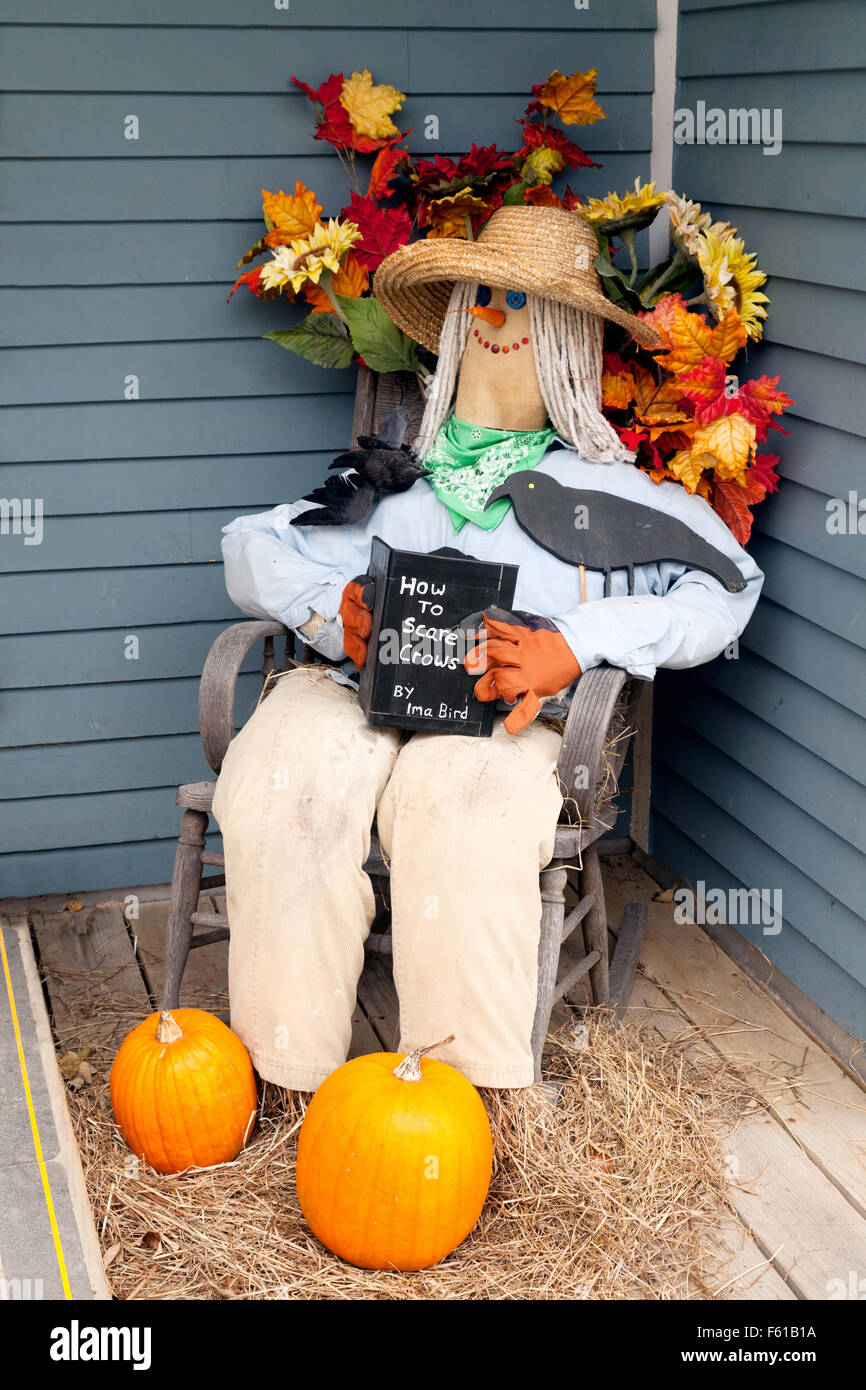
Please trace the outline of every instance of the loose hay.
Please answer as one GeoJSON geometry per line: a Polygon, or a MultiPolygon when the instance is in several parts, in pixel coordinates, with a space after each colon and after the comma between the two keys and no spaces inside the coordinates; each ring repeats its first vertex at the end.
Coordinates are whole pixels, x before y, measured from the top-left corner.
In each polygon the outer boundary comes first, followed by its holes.
{"type": "Polygon", "coordinates": [[[657,1043],[601,1017],[579,1027],[568,1025],[551,1041],[544,1071],[562,1085],[561,1101],[553,1108],[532,1088],[513,1092],[482,1091],[495,1135],[495,1161],[490,1193],[478,1226],[455,1253],[434,1269],[413,1273],[359,1271],[333,1257],[308,1231],[298,1207],[294,1182],[297,1138],[307,1098],[264,1084],[257,1128],[246,1150],[231,1164],[172,1177],[159,1176],[130,1154],[112,1118],[107,1081],[114,1046],[91,1058],[98,1079],[69,1096],[88,1186],[113,1291],[121,1299],[665,1299],[708,1295],[708,1238],[726,1212],[720,1132],[728,1131],[756,1093],[721,1060],[691,1061],[676,1044],[657,1043]]]}

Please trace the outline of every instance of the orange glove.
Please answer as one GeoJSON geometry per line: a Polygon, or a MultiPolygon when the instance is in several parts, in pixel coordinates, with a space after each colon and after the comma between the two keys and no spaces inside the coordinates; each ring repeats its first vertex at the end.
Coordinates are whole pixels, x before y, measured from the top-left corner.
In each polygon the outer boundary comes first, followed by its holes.
{"type": "MultiPolygon", "coordinates": [[[[553,695],[571,684],[582,672],[564,637],[550,620],[528,613],[512,613],[493,608],[481,615],[485,626],[478,645],[468,653],[464,662],[467,672],[485,671],[475,685],[475,695],[481,702],[502,698],[509,704],[521,701],[505,720],[505,727],[510,734],[517,734],[536,718],[541,708],[540,697],[553,695]]],[[[473,619],[464,619],[461,628],[473,627],[473,619]]]]}
{"type": "Polygon", "coordinates": [[[372,624],[372,607],[374,600],[374,583],[370,576],[363,574],[347,584],[343,592],[339,611],[343,624],[343,646],[346,654],[360,671],[365,662],[367,653],[367,639],[370,635],[372,624]]]}

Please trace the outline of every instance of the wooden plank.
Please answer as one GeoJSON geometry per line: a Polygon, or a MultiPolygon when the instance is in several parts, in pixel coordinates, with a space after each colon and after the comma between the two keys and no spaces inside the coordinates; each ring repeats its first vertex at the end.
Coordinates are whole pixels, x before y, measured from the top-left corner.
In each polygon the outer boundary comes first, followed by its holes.
{"type": "Polygon", "coordinates": [[[610,967],[610,1003],[612,1008],[620,1010],[628,1001],[635,977],[643,942],[647,915],[646,903],[629,901],[624,908],[610,967]]]}
{"type": "Polygon", "coordinates": [[[206,498],[210,506],[236,509],[236,513],[268,509],[276,500],[299,497],[322,479],[334,457],[331,450],[270,454],[246,454],[240,459],[231,455],[194,459],[177,457],[148,460],[146,469],[137,461],[112,460],[44,462],[38,461],[4,467],[4,485],[9,496],[23,498],[44,495],[44,515],[52,516],[198,508],[206,498]]]}
{"type": "Polygon", "coordinates": [[[645,850],[648,849],[650,828],[652,752],[654,687],[652,682],[639,682],[638,687],[633,722],[635,734],[631,747],[632,777],[633,782],[629,816],[629,834],[634,843],[645,850]]]}
{"type": "Polygon", "coordinates": [[[749,551],[764,573],[762,597],[789,611],[861,648],[866,647],[866,588],[859,576],[849,575],[770,536],[756,532],[751,538],[749,551]]]}
{"type": "Polygon", "coordinates": [[[180,773],[190,782],[200,781],[212,774],[205,760],[198,733],[183,734],[52,745],[40,745],[0,751],[0,782],[8,799],[56,796],[60,786],[74,787],[76,794],[128,790],[138,787],[161,787],[170,792],[180,773]]]}
{"type": "Polygon", "coordinates": [[[682,77],[733,73],[740,74],[793,73],[822,70],[841,70],[863,66],[863,11],[857,0],[825,0],[819,5],[812,0],[790,0],[785,6],[784,23],[780,23],[778,13],[772,5],[751,5],[748,12],[748,44],[741,43],[741,36],[725,7],[691,14],[680,29],[679,68],[682,77]]]}
{"type": "Polygon", "coordinates": [[[7,424],[5,453],[15,451],[16,461],[106,458],[146,458],[159,455],[176,456],[179,444],[187,445],[190,457],[215,453],[281,451],[290,429],[299,450],[340,450],[350,436],[353,398],[349,393],[330,396],[327,410],[320,409],[310,397],[210,400],[143,401],[87,406],[7,407],[4,413],[7,424]]]}
{"type": "MultiPolygon", "coordinates": [[[[145,92],[249,92],[253,72],[258,92],[288,93],[288,73],[319,73],[322,68],[322,34],[318,28],[301,28],[293,23],[263,33],[254,28],[175,28],[168,34],[149,28],[118,29],[71,26],[63,33],[63,42],[47,46],[42,26],[12,26],[5,28],[0,84],[5,90],[145,92]]],[[[365,38],[363,63],[405,92],[408,76],[405,33],[392,29],[373,30],[365,38]]],[[[327,36],[329,72],[352,71],[358,64],[358,41],[353,27],[335,27],[327,36]]],[[[558,36],[551,35],[548,56],[555,56],[558,36]]],[[[607,48],[614,50],[617,46],[609,35],[607,48]]],[[[298,92],[292,99],[305,100],[298,92]]]]}
{"type": "MultiPolygon", "coordinates": [[[[0,883],[5,896],[21,901],[38,895],[62,893],[65,899],[72,892],[91,890],[113,890],[115,896],[122,895],[124,883],[163,883],[171,877],[174,855],[174,842],[167,839],[118,845],[106,844],[90,847],[75,847],[0,856],[0,883]]],[[[212,847],[218,847],[215,836],[212,847]]]]}
{"type": "Polygon", "coordinates": [[[62,1050],[81,1047],[91,1042],[121,1041],[136,1014],[143,1018],[154,1008],[133,951],[132,941],[119,904],[88,907],[78,913],[32,911],[31,920],[38,945],[40,969],[46,981],[51,1004],[54,1033],[62,1050]]]}
{"type": "Polygon", "coordinates": [[[859,364],[838,361],[796,348],[769,343],[757,348],[750,356],[750,366],[756,374],[781,375],[784,389],[798,404],[788,413],[786,428],[794,429],[798,421],[803,419],[826,425],[855,436],[866,437],[866,370],[859,364]]]}
{"type": "Polygon", "coordinates": [[[235,209],[234,216],[221,219],[181,222],[164,220],[125,224],[123,238],[106,239],[95,234],[92,222],[65,225],[64,246],[69,254],[58,258],[50,226],[32,221],[0,225],[0,283],[11,286],[44,285],[66,286],[151,285],[210,283],[221,286],[244,251],[258,240],[262,229],[261,208],[256,207],[253,196],[235,209]],[[43,266],[41,279],[35,264],[38,260],[43,266]]]}
{"type": "MultiPolygon", "coordinates": [[[[785,899],[785,912],[797,920],[784,922],[782,933],[771,941],[760,935],[750,942],[748,927],[740,927],[732,934],[742,945],[743,957],[749,956],[748,968],[758,975],[761,961],[768,988],[805,1020],[816,1017],[808,1026],[844,1059],[852,1071],[866,1077],[862,1052],[863,1020],[866,1015],[866,989],[798,928],[798,923],[810,921],[807,909],[790,892],[785,899]]],[[[744,886],[734,873],[715,859],[708,847],[715,848],[712,822],[705,842],[685,833],[675,798],[671,805],[656,807],[654,818],[654,852],[666,865],[674,865],[679,881],[696,884],[700,879],[726,891],[744,886]]],[[[740,851],[747,858],[754,852],[747,835],[740,851]]],[[[762,878],[774,871],[758,860],[757,872],[762,878]]],[[[739,948],[731,943],[727,948],[734,957],[739,948]]],[[[700,813],[694,805],[689,807],[692,817],[700,813]]],[[[825,896],[825,907],[832,909],[832,902],[825,896]]]]}
{"type": "MultiPolygon", "coordinates": [[[[5,124],[0,136],[0,157],[57,158],[117,158],[120,151],[130,160],[159,157],[269,157],[287,160],[309,155],[315,113],[309,103],[292,92],[277,94],[171,94],[139,92],[132,98],[125,94],[60,92],[9,94],[4,101],[5,124]],[[139,119],[139,139],[123,141],[124,120],[132,108],[139,119]]],[[[446,99],[409,93],[396,119],[401,129],[413,131],[404,144],[414,153],[428,158],[433,151],[463,152],[469,131],[478,146],[494,143],[511,152],[521,142],[514,118],[521,114],[527,98],[498,92],[451,94],[446,99]],[[438,139],[431,141],[425,133],[425,117],[431,110],[431,102],[439,109],[438,139]]],[[[581,144],[597,153],[648,149],[651,127],[650,94],[608,93],[601,88],[596,92],[606,118],[581,132],[581,144]]],[[[231,265],[246,248],[239,245],[231,265]]]]}
{"type": "MultiPolygon", "coordinates": [[[[707,109],[715,107],[723,110],[760,108],[772,110],[781,107],[784,113],[783,134],[786,143],[827,144],[866,142],[866,116],[862,103],[862,73],[855,71],[803,71],[793,81],[789,72],[761,72],[759,97],[754,76],[743,72],[739,61],[732,73],[722,75],[685,78],[680,81],[677,90],[677,107],[695,109],[697,100],[704,101],[707,109]],[[791,101],[792,89],[796,89],[796,100],[791,101]]],[[[681,32],[686,32],[689,21],[682,21],[681,32]]]]}
{"type": "MultiPolygon", "coordinates": [[[[786,145],[777,157],[765,157],[758,145],[676,145],[674,160],[674,184],[702,203],[725,202],[735,188],[739,200],[744,204],[835,216],[862,217],[866,208],[866,190],[863,179],[863,153],[856,145],[836,144],[829,159],[826,147],[819,145],[786,145]]],[[[804,52],[807,67],[813,68],[804,52]]]]}
{"type": "Polygon", "coordinates": [[[767,288],[772,306],[765,332],[767,342],[788,345],[823,355],[858,363],[866,363],[866,347],[862,331],[863,295],[849,289],[783,279],[772,277],[767,288]]]}
{"type": "MultiPolygon", "coordinates": [[[[195,948],[190,951],[181,986],[180,1007],[202,1008],[214,1013],[225,1023],[229,1024],[228,989],[228,941],[222,941],[195,948]]],[[[153,997],[158,1001],[162,998],[165,974],[165,935],[168,911],[168,900],[140,903],[137,917],[130,924],[136,940],[143,969],[153,997]]],[[[202,894],[197,905],[199,911],[213,911],[215,905],[210,895],[202,894]]]]}
{"type": "Polygon", "coordinates": [[[686,676],[677,673],[677,680],[688,679],[693,698],[700,698],[699,686],[706,684],[722,692],[822,758],[827,763],[856,778],[866,779],[866,746],[862,738],[862,722],[857,715],[800,681],[741,647],[738,661],[719,661],[686,676]]]}
{"type": "MultiPolygon", "coordinates": [[[[162,342],[99,346],[89,345],[11,349],[5,350],[0,405],[22,405],[123,402],[127,374],[138,377],[140,400],[174,400],[192,397],[200,399],[225,397],[314,395],[323,397],[322,409],[327,409],[327,397],[354,389],[354,368],[325,371],[294,353],[279,349],[274,343],[257,337],[246,341],[162,342]]],[[[263,333],[273,325],[261,324],[263,333]]],[[[233,308],[226,306],[226,318],[233,308]]]]}
{"type": "Polygon", "coordinates": [[[611,909],[639,891],[647,904],[648,920],[641,960],[643,970],[692,1024],[710,1038],[713,1047],[756,1085],[781,1131],[840,1192],[850,1206],[866,1218],[866,1089],[856,1084],[815,1040],[700,928],[675,922],[673,904],[652,901],[659,887],[635,865],[605,877],[611,909]]]}
{"type": "MultiPolygon", "coordinates": [[[[4,15],[6,22],[45,26],[90,24],[144,28],[178,26],[192,29],[217,25],[237,29],[272,29],[311,25],[328,31],[347,26],[357,29],[392,27],[396,16],[391,0],[370,0],[362,11],[334,0],[325,8],[316,0],[292,0],[290,11],[258,8],[253,25],[249,11],[239,11],[235,0],[210,0],[204,14],[199,0],[152,0],[144,11],[132,0],[77,0],[74,11],[58,10],[51,0],[6,0],[4,15]]],[[[433,11],[425,0],[404,0],[399,11],[400,28],[444,29],[505,29],[526,24],[527,12],[522,0],[476,0],[470,8],[461,0],[443,0],[433,11]]],[[[605,8],[570,15],[577,34],[587,30],[654,28],[655,22],[655,0],[630,0],[628,9],[615,14],[605,8]]],[[[567,14],[558,0],[537,0],[531,14],[539,29],[561,26],[567,14]]],[[[265,46],[273,40],[270,33],[258,36],[265,46]]]]}
{"type": "MultiPolygon", "coordinates": [[[[777,496],[772,499],[774,504],[758,514],[757,521],[761,534],[768,535],[812,556],[819,558],[829,565],[866,579],[866,567],[862,552],[864,547],[857,542],[862,540],[861,534],[836,534],[827,529],[829,515],[826,495],[809,487],[804,487],[792,479],[786,479],[777,496]]],[[[847,511],[842,522],[848,528],[847,511]]],[[[842,495],[847,507],[847,494],[842,495]]]]}
{"type": "MultiPolygon", "coordinates": [[[[802,811],[799,804],[780,795],[773,784],[750,772],[742,772],[732,765],[727,755],[708,741],[691,734],[680,725],[670,727],[663,744],[660,737],[658,753],[665,765],[758,838],[784,862],[795,864],[802,874],[831,891],[835,900],[856,914],[865,915],[862,897],[862,867],[858,850],[802,811]]],[[[822,940],[827,940],[826,925],[821,934],[822,940]]]]}
{"type": "MultiPolygon", "coordinates": [[[[107,1300],[111,1296],[105,1275],[100,1248],[84,1177],[79,1148],[71,1122],[64,1083],[57,1065],[57,1057],[40,978],[34,956],[27,917],[22,914],[8,922],[6,928],[16,939],[26,992],[27,1003],[58,1144],[57,1156],[48,1166],[49,1181],[53,1189],[68,1261],[73,1267],[76,1263],[75,1242],[79,1245],[87,1276],[89,1296],[98,1300],[107,1300]],[[67,1244],[69,1233],[63,1231],[66,1187],[77,1234],[71,1250],[67,1244]],[[57,1183],[55,1167],[62,1167],[65,1183],[57,1183]]],[[[26,1001],[20,997],[17,1002],[19,1013],[26,1001]]],[[[43,1132],[43,1151],[46,1158],[45,1137],[43,1132]]],[[[77,1295],[86,1296],[82,1287],[77,1295]]],[[[0,1269],[8,1276],[10,1271],[0,1269]]]]}
{"type": "Polygon", "coordinates": [[[396,1051],[399,1040],[399,1006],[389,959],[377,953],[369,953],[365,959],[365,966],[358,987],[358,998],[365,1014],[380,1043],[381,1049],[388,1051],[396,1051]]]}
{"type": "Polygon", "coordinates": [[[139,631],[139,625],[219,619],[226,623],[240,620],[243,616],[227,597],[222,568],[214,563],[151,568],[134,566],[114,571],[50,572],[0,577],[0,598],[3,606],[5,632],[13,633],[45,631],[47,621],[53,631],[82,630],[117,627],[118,617],[123,617],[128,631],[139,631]]]}
{"type": "MultiPolygon", "coordinates": [[[[225,621],[153,627],[138,632],[138,657],[127,658],[129,632],[122,629],[102,629],[87,634],[83,641],[81,633],[34,634],[0,637],[0,690],[140,680],[145,671],[148,679],[172,679],[199,675],[211,644],[226,625],[225,621]]],[[[242,668],[246,672],[261,667],[261,650],[250,653],[242,668]]],[[[0,767],[5,759],[0,752],[0,767]]]]}
{"type": "MultiPolygon", "coordinates": [[[[783,1277],[786,1266],[778,1267],[770,1257],[777,1253],[758,1243],[762,1232],[751,1232],[733,1219],[723,1218],[708,1243],[708,1255],[718,1266],[707,1281],[710,1295],[724,1299],[788,1301],[799,1296],[783,1277]]],[[[707,1061],[719,1056],[709,1041],[694,1038],[694,1031],[677,1007],[658,986],[642,975],[635,982],[627,1016],[630,1024],[643,1027],[652,1038],[653,1032],[666,1042],[676,1044],[687,1057],[707,1061]]],[[[737,1157],[732,1141],[725,1135],[729,1155],[728,1162],[737,1157]]],[[[731,1192],[730,1197],[736,1210],[735,1194],[731,1192]]]]}
{"type": "Polygon", "coordinates": [[[684,726],[708,741],[728,757],[769,785],[851,845],[866,853],[866,822],[862,784],[829,766],[813,754],[717,692],[706,688],[702,700],[684,702],[676,717],[659,724],[659,741],[676,740],[678,728],[684,726]]]}
{"type": "MultiPolygon", "coordinates": [[[[798,936],[812,943],[845,974],[863,985],[862,917],[833,897],[827,878],[835,883],[839,876],[834,863],[818,868],[819,879],[809,878],[797,864],[795,850],[783,844],[781,850],[773,849],[757,828],[743,826],[741,806],[732,814],[718,807],[707,786],[697,787],[660,761],[656,769],[656,806],[670,821],[690,827],[694,839],[731,876],[731,883],[714,879],[711,886],[758,885],[781,894],[784,915],[780,930],[765,935],[761,923],[737,922],[738,929],[764,951],[770,950],[777,965],[790,974],[783,962],[784,954],[794,946],[789,937],[798,936]]],[[[707,784],[713,774],[707,771],[707,784]]],[[[748,784],[743,780],[742,792],[748,784]]]]}

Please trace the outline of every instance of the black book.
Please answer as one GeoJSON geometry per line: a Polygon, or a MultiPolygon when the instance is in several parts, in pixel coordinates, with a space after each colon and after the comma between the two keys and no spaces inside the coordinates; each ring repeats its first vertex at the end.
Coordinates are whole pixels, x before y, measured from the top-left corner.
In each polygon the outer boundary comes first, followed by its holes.
{"type": "Polygon", "coordinates": [[[490,737],[493,730],[495,702],[477,701],[473,692],[477,676],[468,675],[463,664],[467,650],[475,644],[460,634],[458,624],[468,616],[492,606],[508,609],[513,605],[518,566],[485,562],[450,551],[428,554],[393,549],[378,537],[373,538],[369,571],[375,581],[375,596],[367,659],[360,675],[359,697],[369,724],[414,730],[490,737]]]}

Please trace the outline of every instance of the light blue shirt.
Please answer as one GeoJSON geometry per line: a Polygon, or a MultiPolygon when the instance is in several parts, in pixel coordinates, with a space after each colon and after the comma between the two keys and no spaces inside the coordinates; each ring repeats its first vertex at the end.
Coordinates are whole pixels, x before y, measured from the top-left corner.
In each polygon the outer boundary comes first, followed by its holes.
{"type": "Polygon", "coordinates": [[[479,559],[519,565],[514,607],[551,618],[563,634],[583,671],[605,662],[650,680],[658,667],[686,668],[712,660],[743,632],[758,599],[764,577],[708,503],[671,481],[657,484],[631,463],[600,464],[583,461],[570,447],[552,447],[536,468],[570,487],[608,491],[675,517],[735,562],[747,585],[740,593],[729,593],[722,583],[706,573],[669,562],[634,567],[634,595],[627,595],[627,571],[613,571],[610,597],[603,597],[604,574],[586,570],[586,602],[581,602],[579,570],[544,550],[519,526],[512,508],[496,528],[488,531],[468,522],[455,534],[448,512],[423,479],[407,491],[382,498],[362,525],[295,527],[290,518],[314,505],[304,500],[236,519],[224,528],[222,545],[228,593],[237,606],[250,616],[274,618],[296,631],[316,612],[326,620],[311,645],[332,661],[345,659],[338,611],[344,586],[368,568],[371,540],[376,534],[393,547],[427,553],[446,545],[479,559]]]}

